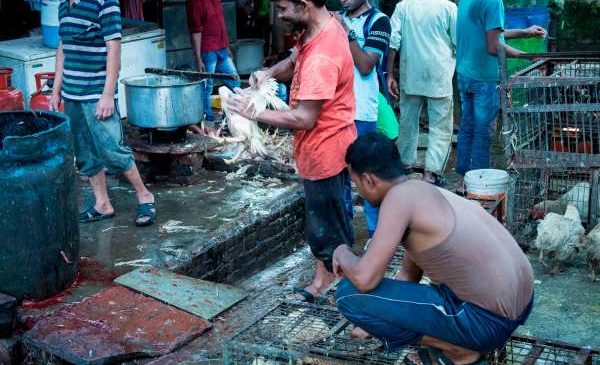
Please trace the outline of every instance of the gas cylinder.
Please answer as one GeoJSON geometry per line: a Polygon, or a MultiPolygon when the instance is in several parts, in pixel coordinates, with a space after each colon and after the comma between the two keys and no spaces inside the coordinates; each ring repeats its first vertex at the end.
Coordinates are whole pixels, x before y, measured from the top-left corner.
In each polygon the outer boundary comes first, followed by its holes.
{"type": "MultiPolygon", "coordinates": [[[[39,73],[35,74],[36,87],[36,91],[31,95],[30,102],[30,108],[33,110],[51,110],[50,101],[55,74],[53,71],[48,73],[39,73]]],[[[64,106],[61,100],[59,108],[59,112],[64,112],[64,106]]]]}
{"type": "Polygon", "coordinates": [[[11,68],[4,67],[0,67],[0,110],[24,110],[24,102],[23,93],[19,90],[13,87],[12,88],[12,83],[11,78],[13,71],[11,68]]]}

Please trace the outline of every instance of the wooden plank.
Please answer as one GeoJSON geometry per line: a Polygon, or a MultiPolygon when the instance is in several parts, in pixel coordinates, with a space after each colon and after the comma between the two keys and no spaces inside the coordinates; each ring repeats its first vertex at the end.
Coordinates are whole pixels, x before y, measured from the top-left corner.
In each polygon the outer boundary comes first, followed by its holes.
{"type": "Polygon", "coordinates": [[[231,286],[188,277],[157,268],[140,268],[115,279],[115,283],[137,291],[192,314],[207,319],[211,319],[228,308],[245,298],[247,294],[241,290],[231,286]]]}

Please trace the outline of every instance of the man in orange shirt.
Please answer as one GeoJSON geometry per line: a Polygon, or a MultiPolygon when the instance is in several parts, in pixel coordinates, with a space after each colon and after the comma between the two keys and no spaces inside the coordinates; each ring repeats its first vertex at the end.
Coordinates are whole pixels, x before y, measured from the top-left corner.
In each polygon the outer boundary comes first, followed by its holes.
{"type": "Polygon", "coordinates": [[[294,129],[294,153],[299,172],[304,180],[305,198],[305,237],[317,260],[316,275],[312,283],[306,288],[296,288],[295,292],[311,303],[320,298],[323,291],[332,281],[332,255],[337,246],[344,244],[352,245],[353,239],[350,208],[345,204],[344,195],[349,179],[344,159],[346,148],[356,139],[356,129],[354,125],[355,101],[353,88],[354,67],[348,43],[348,37],[340,24],[326,9],[324,0],[274,0],[280,19],[288,22],[303,33],[291,56],[265,71],[260,71],[253,76],[258,79],[273,77],[282,82],[292,81],[290,93],[290,111],[266,111],[253,118],[248,98],[237,96],[229,106],[236,112],[249,118],[277,127],[294,129]]]}

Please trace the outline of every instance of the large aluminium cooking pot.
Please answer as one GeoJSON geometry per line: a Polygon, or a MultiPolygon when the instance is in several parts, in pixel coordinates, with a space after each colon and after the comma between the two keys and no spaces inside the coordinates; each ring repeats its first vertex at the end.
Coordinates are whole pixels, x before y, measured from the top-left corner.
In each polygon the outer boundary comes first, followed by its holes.
{"type": "Polygon", "coordinates": [[[204,91],[204,82],[207,80],[191,81],[183,77],[146,74],[127,78],[120,81],[125,85],[125,92],[128,115],[128,123],[141,128],[155,128],[170,129],[200,123],[203,118],[202,96],[204,91]]]}

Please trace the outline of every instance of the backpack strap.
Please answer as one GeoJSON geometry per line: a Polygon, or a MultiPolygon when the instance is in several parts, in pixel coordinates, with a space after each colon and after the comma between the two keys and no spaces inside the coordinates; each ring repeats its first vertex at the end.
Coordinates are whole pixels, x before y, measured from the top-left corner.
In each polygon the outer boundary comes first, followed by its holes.
{"type": "MultiPolygon", "coordinates": [[[[387,63],[388,53],[389,46],[383,54],[380,59],[376,66],[376,71],[379,84],[380,91],[389,102],[390,100],[390,94],[387,86],[387,82],[386,73],[383,65],[387,63]]],[[[366,39],[374,22],[378,20],[386,15],[376,8],[374,7],[370,9],[364,24],[363,27],[363,37],[366,39]]]]}

